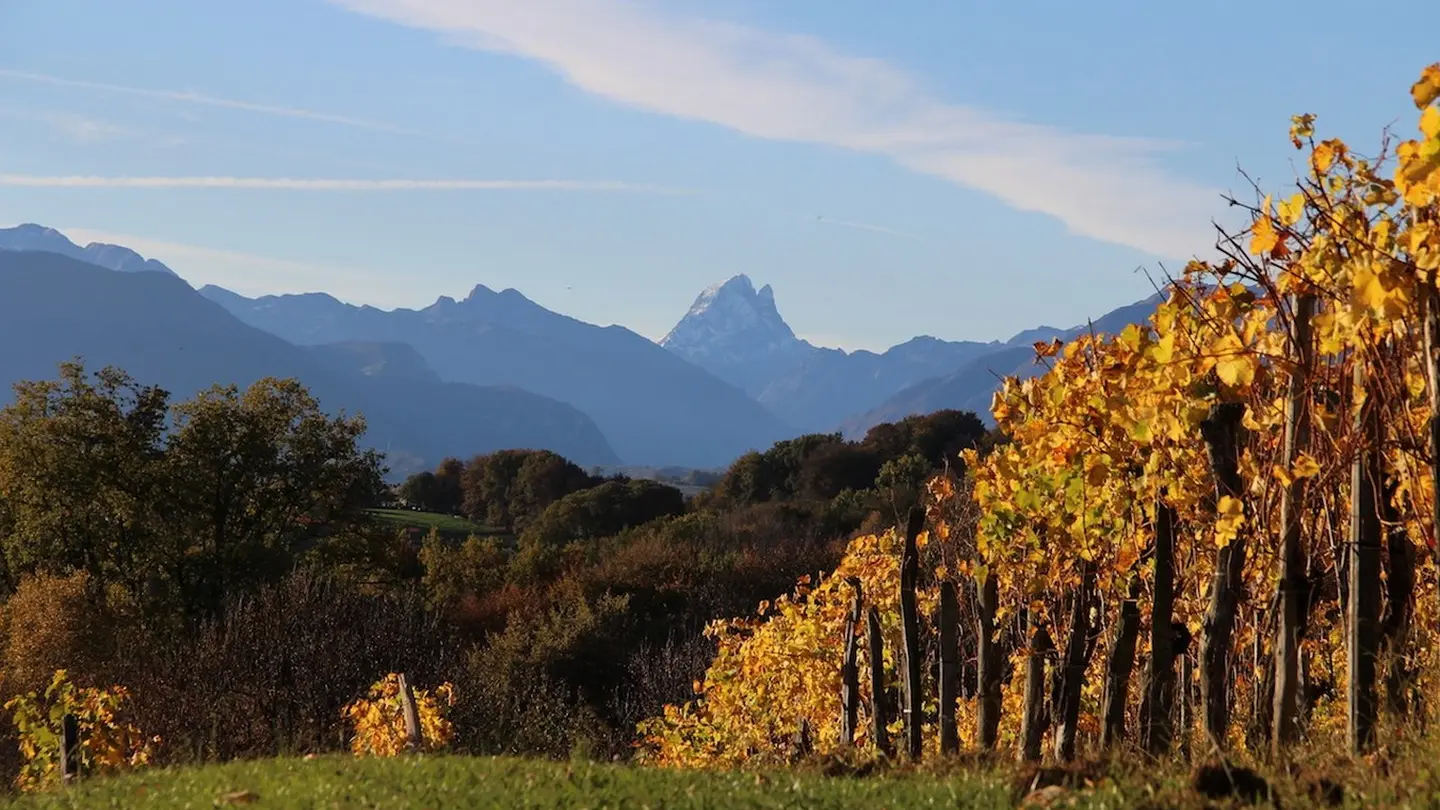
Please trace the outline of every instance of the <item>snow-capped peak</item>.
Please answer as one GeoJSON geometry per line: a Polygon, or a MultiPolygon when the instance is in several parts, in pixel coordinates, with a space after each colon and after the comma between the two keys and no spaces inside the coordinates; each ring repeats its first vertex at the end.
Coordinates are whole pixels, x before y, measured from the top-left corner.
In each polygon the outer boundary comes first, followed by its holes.
{"type": "Polygon", "coordinates": [[[707,354],[717,349],[737,348],[736,343],[748,347],[798,341],[776,309],[772,287],[766,285],[757,291],[748,276],[739,274],[722,283],[709,286],[697,297],[687,313],[660,343],[681,354],[707,354]]]}
{"type": "Polygon", "coordinates": [[[748,390],[762,372],[773,373],[776,366],[797,367],[814,348],[798,338],[777,311],[773,289],[767,284],[757,291],[748,275],[739,274],[721,283],[708,287],[697,297],[687,313],[661,341],[661,345],[679,355],[748,390]]]}

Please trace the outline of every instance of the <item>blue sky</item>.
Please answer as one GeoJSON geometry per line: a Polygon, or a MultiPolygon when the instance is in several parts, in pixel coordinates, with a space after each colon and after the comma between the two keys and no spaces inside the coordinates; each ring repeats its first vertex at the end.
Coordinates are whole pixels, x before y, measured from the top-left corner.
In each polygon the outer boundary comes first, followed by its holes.
{"type": "Polygon", "coordinates": [[[1146,276],[1210,249],[1213,219],[1234,223],[1219,194],[1250,194],[1237,166],[1278,190],[1294,175],[1286,130],[1291,113],[1316,112],[1322,129],[1369,149],[1387,123],[1406,133],[1414,122],[1406,91],[1422,66],[1440,58],[1433,39],[1440,7],[1417,2],[1397,17],[1366,2],[956,2],[948,0],[193,0],[0,0],[0,224],[40,221],[83,241],[117,241],[167,262],[194,284],[217,283],[248,294],[323,290],[355,303],[416,307],[475,286],[515,287],[543,305],[598,324],[619,323],[658,339],[705,286],[740,272],[774,286],[780,310],[798,333],[822,344],[880,349],[918,334],[988,341],[1042,323],[1067,327],[1149,293],[1146,276]]]}

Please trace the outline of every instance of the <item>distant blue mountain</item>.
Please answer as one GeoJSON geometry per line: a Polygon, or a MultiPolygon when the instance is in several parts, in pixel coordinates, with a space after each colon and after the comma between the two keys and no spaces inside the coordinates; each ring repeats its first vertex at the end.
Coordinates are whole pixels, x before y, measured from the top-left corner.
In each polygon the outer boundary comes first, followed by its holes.
{"type": "Polygon", "coordinates": [[[59,363],[79,356],[92,371],[109,364],[125,369],[141,383],[158,385],[183,398],[216,383],[246,385],[265,376],[295,377],[307,386],[328,412],[362,413],[368,424],[366,443],[387,453],[393,475],[431,467],[448,455],[463,456],[507,448],[548,448],[584,465],[619,464],[621,460],[591,419],[573,406],[519,389],[443,382],[409,346],[380,343],[348,343],[299,347],[241,322],[170,272],[118,272],[52,252],[0,250],[0,347],[0,404],[10,399],[10,387],[19,380],[54,379],[59,363]]]}
{"type": "Polygon", "coordinates": [[[1088,324],[1063,330],[1046,327],[1021,332],[996,351],[986,353],[963,364],[948,374],[929,378],[900,390],[870,411],[852,417],[841,424],[840,429],[846,436],[859,437],[875,425],[902,420],[907,416],[947,409],[972,410],[988,424],[993,424],[990,408],[994,392],[1000,387],[1003,377],[1014,376],[1023,379],[1041,374],[1046,368],[1035,363],[1034,342],[1056,339],[1069,340],[1093,329],[1096,334],[1116,334],[1129,325],[1145,323],[1163,300],[1163,296],[1158,293],[1142,301],[1113,310],[1088,324]]]}
{"type": "Polygon", "coordinates": [[[174,270],[154,259],[146,259],[131,249],[121,246],[103,243],[91,243],[82,248],[54,229],[34,224],[24,224],[13,228],[0,228],[0,250],[25,251],[40,251],[59,254],[120,272],[158,272],[174,276],[174,270]]]}
{"type": "Polygon", "coordinates": [[[248,324],[300,345],[358,341],[407,344],[443,379],[482,385],[511,385],[574,405],[593,419],[627,464],[705,468],[725,465],[748,450],[764,448],[797,432],[738,388],[671,353],[642,336],[618,326],[599,327],[545,309],[511,288],[498,293],[480,284],[463,301],[444,296],[426,308],[385,310],[350,305],[324,294],[267,296],[251,299],[217,287],[204,287],[199,292],[248,324]]]}

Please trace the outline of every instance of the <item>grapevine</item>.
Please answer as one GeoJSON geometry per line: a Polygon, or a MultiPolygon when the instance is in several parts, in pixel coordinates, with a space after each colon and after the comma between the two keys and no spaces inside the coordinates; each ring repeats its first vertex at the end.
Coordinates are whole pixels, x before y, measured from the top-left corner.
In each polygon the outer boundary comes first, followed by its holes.
{"type": "MultiPolygon", "coordinates": [[[[1177,686],[1176,699],[1192,708],[1191,725],[1174,728],[1179,737],[1215,734],[1220,747],[1268,751],[1272,735],[1282,550],[1282,503],[1292,500],[1306,600],[1296,631],[1304,682],[1298,721],[1312,741],[1345,735],[1350,674],[1346,646],[1351,521],[1359,470],[1376,457],[1373,525],[1383,526],[1383,614],[1367,643],[1379,650],[1383,692],[1385,708],[1401,720],[1435,684],[1437,470],[1431,428],[1440,411],[1440,66],[1427,66],[1410,92],[1419,114],[1418,135],[1366,158],[1338,139],[1319,138],[1314,115],[1295,115],[1288,137],[1303,158],[1291,193],[1256,195],[1245,233],[1221,235],[1218,260],[1193,262],[1163,284],[1163,299],[1149,319],[1114,334],[1085,333],[1073,341],[1035,344],[1042,376],[1005,382],[993,399],[992,415],[1010,441],[988,452],[964,451],[965,481],[932,480],[929,535],[947,550],[947,563],[922,585],[922,613],[932,613],[938,580],[995,581],[1000,598],[994,622],[1020,638],[1007,647],[1014,669],[1004,687],[1000,745],[1014,745],[1019,721],[1020,665],[1031,652],[1029,630],[1043,626],[1062,648],[1073,637],[1067,663],[1046,652],[1051,672],[1066,663],[1084,670],[1077,727],[1084,740],[1096,740],[1108,651],[1125,600],[1149,606],[1155,593],[1152,551],[1160,509],[1175,515],[1173,619],[1201,644],[1183,649],[1199,676],[1177,686]],[[1292,413],[1309,433],[1304,448],[1287,449],[1292,413]]],[[[848,577],[859,576],[886,629],[888,674],[897,624],[898,556],[894,532],[854,539],[835,573],[747,617],[711,626],[721,650],[692,701],[642,725],[640,746],[647,760],[665,765],[724,766],[782,760],[801,717],[816,730],[816,751],[838,749],[839,673],[848,577]]],[[[1136,659],[1147,660],[1154,618],[1144,609],[1136,659]]],[[[1126,723],[1135,738],[1140,707],[1129,706],[1126,723]]]]}

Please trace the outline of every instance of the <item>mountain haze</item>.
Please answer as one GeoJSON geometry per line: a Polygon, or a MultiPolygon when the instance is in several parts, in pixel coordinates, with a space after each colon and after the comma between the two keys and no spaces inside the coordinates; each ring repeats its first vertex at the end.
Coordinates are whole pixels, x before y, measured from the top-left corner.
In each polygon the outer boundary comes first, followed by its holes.
{"type": "Polygon", "coordinates": [[[1129,325],[1145,322],[1163,300],[1162,294],[1158,293],[1142,301],[1109,312],[1088,324],[1063,330],[1044,327],[1019,333],[997,350],[970,360],[949,374],[926,379],[900,390],[872,410],[846,420],[840,427],[845,436],[860,437],[873,426],[902,419],[908,416],[948,409],[972,410],[989,424],[993,424],[990,409],[993,395],[1005,377],[1014,376],[1023,379],[1043,374],[1047,367],[1035,362],[1034,342],[1058,339],[1066,342],[1092,329],[1096,334],[1116,334],[1129,325]]]}
{"type": "Polygon", "coordinates": [[[829,430],[844,419],[874,407],[894,393],[921,380],[946,373],[970,359],[1002,346],[998,344],[944,341],[928,336],[920,336],[881,353],[862,350],[853,352],[815,346],[797,337],[778,312],[773,289],[767,284],[757,290],[748,276],[741,274],[705,289],[660,344],[683,358],[744,389],[775,414],[801,431],[829,430]]]}
{"type": "Polygon", "coordinates": [[[357,345],[299,347],[240,322],[173,274],[156,272],[121,273],[55,253],[0,251],[0,363],[0,401],[8,400],[10,387],[20,380],[54,379],[58,363],[80,357],[91,371],[110,364],[126,370],[140,383],[159,385],[181,399],[217,383],[244,386],[266,376],[295,377],[307,386],[328,412],[362,413],[368,425],[366,444],[387,452],[392,473],[401,474],[433,465],[446,455],[465,455],[515,447],[549,448],[583,464],[614,464],[620,460],[594,422],[572,406],[517,389],[439,382],[407,347],[357,345]]]}
{"type": "Polygon", "coordinates": [[[444,379],[482,385],[510,385],[574,405],[593,418],[627,464],[721,467],[750,449],[764,448],[796,432],[738,388],[622,326],[599,327],[547,310],[512,288],[497,292],[479,284],[461,301],[446,296],[420,310],[352,306],[325,294],[266,296],[252,300],[215,286],[202,288],[201,293],[250,325],[302,345],[356,341],[408,344],[444,379]]]}

